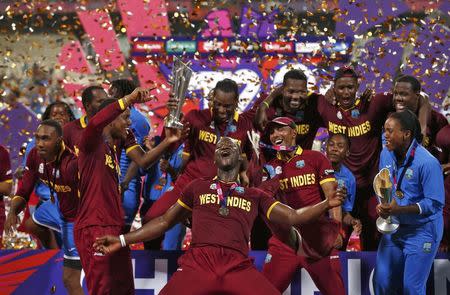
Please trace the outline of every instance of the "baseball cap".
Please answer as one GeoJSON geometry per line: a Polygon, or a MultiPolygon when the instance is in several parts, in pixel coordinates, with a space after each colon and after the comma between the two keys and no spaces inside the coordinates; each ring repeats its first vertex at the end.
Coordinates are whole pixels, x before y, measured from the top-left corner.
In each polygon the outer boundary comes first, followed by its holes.
{"type": "Polygon", "coordinates": [[[275,124],[284,126],[288,126],[295,130],[296,130],[296,125],[294,121],[291,118],[287,117],[277,117],[268,123],[268,127],[272,126],[270,125],[275,125],[275,124]]]}

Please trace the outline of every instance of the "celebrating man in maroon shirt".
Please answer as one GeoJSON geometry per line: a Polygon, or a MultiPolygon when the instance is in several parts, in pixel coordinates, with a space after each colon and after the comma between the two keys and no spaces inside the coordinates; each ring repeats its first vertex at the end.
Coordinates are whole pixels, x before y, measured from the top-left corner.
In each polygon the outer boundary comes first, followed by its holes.
{"type": "Polygon", "coordinates": [[[306,223],[322,215],[325,211],[342,203],[342,194],[338,194],[313,206],[295,211],[289,207],[278,202],[257,188],[245,188],[236,183],[241,159],[239,145],[232,138],[222,137],[217,144],[214,157],[214,161],[217,167],[217,176],[200,178],[193,181],[183,190],[177,203],[173,206],[161,217],[153,220],[134,232],[119,236],[107,236],[97,239],[95,247],[97,251],[107,254],[115,252],[129,244],[156,238],[177,223],[191,216],[193,221],[192,227],[193,237],[190,249],[180,260],[180,266],[160,294],[209,294],[221,292],[225,294],[280,294],[255,268],[252,262],[248,257],[248,246],[250,231],[254,220],[258,214],[266,215],[271,222],[290,225],[306,223]]]}
{"type": "Polygon", "coordinates": [[[63,132],[64,140],[65,144],[77,154],[78,154],[78,149],[79,143],[81,139],[81,135],[84,129],[87,125],[89,120],[97,111],[102,102],[108,98],[108,96],[104,89],[99,85],[94,85],[86,88],[82,93],[82,103],[86,114],[79,119],[68,123],[63,127],[63,132]]]}
{"type": "Polygon", "coordinates": [[[21,182],[15,196],[11,202],[11,208],[7,218],[6,227],[6,231],[10,232],[12,227],[16,225],[18,220],[17,216],[24,208],[37,182],[41,181],[47,185],[50,189],[50,195],[51,202],[55,203],[62,215],[62,222],[60,225],[63,242],[62,248],[64,253],[63,270],[63,278],[64,284],[69,294],[83,294],[80,282],[81,266],[80,259],[73,240],[73,223],[76,217],[79,202],[78,193],[78,176],[77,158],[70,150],[65,147],[62,137],[62,129],[59,123],[53,120],[46,120],[41,122],[35,134],[36,141],[36,145],[30,152],[27,158],[26,165],[21,182]]]}
{"type": "MultiPolygon", "coordinates": [[[[240,115],[237,112],[238,101],[239,97],[238,86],[233,80],[227,79],[218,82],[213,91],[213,97],[210,103],[211,109],[199,110],[192,110],[182,119],[189,124],[191,130],[184,149],[185,162],[184,169],[175,183],[173,190],[164,193],[162,197],[155,202],[146,214],[145,219],[150,220],[161,215],[176,202],[183,188],[187,186],[191,181],[200,177],[210,177],[214,176],[216,172],[213,162],[215,146],[220,138],[226,136],[236,139],[245,152],[251,150],[250,143],[247,134],[253,127],[254,111],[246,112],[240,115]]],[[[170,100],[167,107],[171,108],[176,106],[176,101],[170,100]]],[[[246,177],[244,169],[240,173],[241,180],[245,185],[244,177],[246,177]]],[[[246,154],[243,154],[244,162],[246,162],[246,154]]]]}
{"type": "MultiPolygon", "coordinates": [[[[329,213],[333,220],[324,214],[317,221],[305,226],[298,228],[301,236],[303,245],[300,249],[305,255],[298,256],[293,249],[282,242],[278,237],[274,236],[269,240],[269,247],[266,261],[263,272],[266,277],[282,292],[288,287],[293,275],[299,267],[304,267],[310,274],[322,294],[346,294],[341,274],[341,269],[338,250],[343,244],[343,233],[340,229],[341,219],[341,208],[334,208],[329,213]]],[[[278,183],[278,198],[294,209],[299,209],[320,203],[324,199],[332,198],[336,193],[336,183],[332,166],[326,157],[318,151],[304,150],[296,144],[296,123],[288,117],[277,117],[270,122],[268,126],[271,141],[275,149],[279,150],[276,158],[269,162],[265,167],[270,177],[278,183]]],[[[265,183],[260,187],[266,187],[265,183]]]]}
{"type": "Polygon", "coordinates": [[[119,167],[118,159],[123,147],[128,157],[134,161],[141,167],[147,168],[160,157],[167,147],[181,138],[181,130],[174,130],[166,129],[166,138],[156,147],[146,154],[136,142],[133,133],[127,129],[131,123],[129,119],[130,112],[128,108],[131,104],[144,102],[150,99],[149,90],[137,88],[130,94],[119,100],[111,99],[105,100],[99,108],[100,111],[91,118],[89,123],[82,133],[82,137],[79,146],[79,156],[78,160],[80,180],[79,184],[80,196],[80,204],[75,225],[75,240],[86,275],[88,289],[90,294],[134,294],[134,288],[130,252],[129,248],[125,248],[110,256],[105,256],[94,250],[92,246],[96,237],[107,234],[120,234],[124,226],[123,212],[119,182],[119,167]]]}
{"type": "Polygon", "coordinates": [[[0,144],[0,246],[2,243],[2,236],[4,227],[5,217],[5,212],[4,199],[3,201],[4,196],[8,196],[11,192],[12,186],[12,179],[11,164],[9,154],[7,150],[0,144]]]}

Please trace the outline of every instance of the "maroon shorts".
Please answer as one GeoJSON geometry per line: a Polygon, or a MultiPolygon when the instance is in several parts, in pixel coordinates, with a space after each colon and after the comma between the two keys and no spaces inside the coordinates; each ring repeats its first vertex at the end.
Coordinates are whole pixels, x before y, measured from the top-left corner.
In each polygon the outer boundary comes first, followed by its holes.
{"type": "Polygon", "coordinates": [[[75,227],[74,234],[75,243],[80,256],[82,266],[86,276],[86,281],[89,294],[103,295],[104,294],[134,294],[134,281],[132,269],[132,265],[130,251],[129,247],[122,248],[117,252],[111,255],[103,255],[97,252],[93,248],[93,244],[96,238],[106,235],[117,235],[121,234],[122,227],[118,226],[92,226],[79,229],[75,227]]]}
{"type": "Polygon", "coordinates": [[[331,251],[330,255],[317,260],[309,259],[303,256],[299,256],[289,247],[280,241],[276,237],[272,237],[269,241],[269,249],[263,269],[263,275],[281,292],[287,289],[294,275],[298,268],[304,268],[307,270],[317,287],[323,295],[342,295],[346,294],[341,272],[341,266],[339,258],[339,252],[335,249],[331,251]]]}
{"type": "Polygon", "coordinates": [[[225,248],[210,246],[190,248],[179,260],[179,267],[167,284],[159,294],[161,295],[188,294],[202,295],[221,294],[261,294],[263,295],[280,294],[260,272],[255,268],[251,259],[237,251],[225,248]]]}

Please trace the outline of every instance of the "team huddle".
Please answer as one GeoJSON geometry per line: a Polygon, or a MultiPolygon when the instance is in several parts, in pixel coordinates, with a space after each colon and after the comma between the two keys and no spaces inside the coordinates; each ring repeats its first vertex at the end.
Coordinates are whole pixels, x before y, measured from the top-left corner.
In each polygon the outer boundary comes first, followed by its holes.
{"type": "MultiPolygon", "coordinates": [[[[50,105],[35,133],[34,141],[28,148],[25,167],[5,223],[5,232],[11,232],[18,222],[18,216],[34,191],[45,190],[47,195],[24,226],[49,249],[56,244],[55,237],[48,234],[48,227],[60,233],[64,255],[63,281],[69,294],[83,294],[80,282],[81,268],[85,271],[89,294],[134,294],[134,283],[129,244],[155,240],[180,224],[191,226],[192,238],[189,250],[179,259],[179,267],[160,294],[279,294],[288,288],[294,274],[300,268],[305,268],[322,294],[346,294],[339,257],[339,250],[346,250],[351,233],[361,235],[362,250],[378,250],[373,282],[374,294],[425,294],[426,283],[437,249],[447,250],[449,241],[449,209],[450,179],[447,175],[450,151],[450,131],[446,118],[432,109],[417,79],[403,74],[395,79],[392,93],[373,94],[369,90],[357,97],[359,76],[351,67],[342,67],[335,74],[333,87],[324,95],[308,92],[307,78],[301,70],[290,70],[285,74],[282,85],[261,96],[251,109],[238,114],[239,88],[235,81],[226,78],[215,85],[208,109],[190,111],[182,117],[183,129],[165,128],[158,143],[151,147],[144,143],[150,128],[134,105],[152,100],[151,89],[135,88],[129,80],[113,81],[108,95],[101,86],[90,86],[83,91],[82,99],[85,115],[76,121],[69,107],[62,102],[50,105]],[[130,233],[130,226],[139,207],[142,173],[162,163],[165,170],[155,177],[161,195],[142,206],[143,227],[130,233]],[[252,245],[253,225],[257,218],[262,219],[270,232],[267,255],[262,272],[257,271],[248,255],[252,245]],[[392,185],[392,203],[379,203],[373,188],[374,178],[382,168],[389,169],[392,185]],[[397,232],[381,235],[376,228],[376,217],[392,217],[400,222],[397,232]],[[329,135],[323,153],[312,149],[315,136],[320,127],[327,128],[329,135]]],[[[176,109],[178,101],[172,96],[167,103],[168,110],[176,109]]],[[[11,180],[2,176],[1,181],[11,180]]]]}

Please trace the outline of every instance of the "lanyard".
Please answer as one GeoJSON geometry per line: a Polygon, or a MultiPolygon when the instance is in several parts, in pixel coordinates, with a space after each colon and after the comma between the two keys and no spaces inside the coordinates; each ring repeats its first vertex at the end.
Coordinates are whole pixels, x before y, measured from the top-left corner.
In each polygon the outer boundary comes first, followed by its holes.
{"type": "Polygon", "coordinates": [[[218,180],[216,183],[217,196],[218,195],[220,202],[221,208],[225,208],[227,205],[227,198],[231,195],[238,185],[237,183],[233,183],[230,188],[226,194],[225,196],[223,193],[223,191],[220,185],[220,183],[218,180]]]}
{"type": "Polygon", "coordinates": [[[402,194],[401,188],[401,184],[402,182],[407,169],[411,166],[412,162],[414,159],[416,149],[418,144],[416,143],[418,142],[414,142],[413,146],[412,146],[410,154],[408,160],[403,169],[397,182],[397,175],[398,171],[399,170],[395,169],[393,178],[394,184],[394,186],[399,193],[400,194],[402,194]]]}
{"type": "Polygon", "coordinates": [[[50,189],[50,199],[52,203],[55,203],[55,197],[54,197],[56,189],[55,190],[56,184],[56,179],[57,173],[59,169],[60,164],[60,160],[58,157],[55,161],[55,165],[53,169],[53,181],[50,180],[50,176],[48,170],[47,164],[45,160],[44,162],[45,172],[48,185],[50,189]]]}
{"type": "Polygon", "coordinates": [[[213,120],[211,126],[215,131],[215,133],[217,137],[217,141],[215,142],[219,142],[220,138],[223,136],[223,137],[227,137],[230,132],[235,132],[236,130],[236,128],[233,123],[233,121],[232,119],[228,121],[227,126],[223,135],[220,132],[219,128],[216,125],[214,121],[213,120]]]}
{"type": "Polygon", "coordinates": [[[272,145],[266,144],[262,142],[259,143],[260,147],[261,147],[277,151],[294,151],[297,147],[298,146],[293,146],[289,147],[280,145],[272,145]]]}

